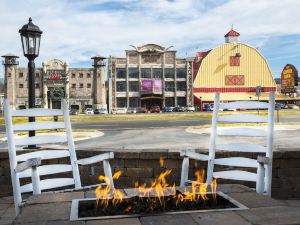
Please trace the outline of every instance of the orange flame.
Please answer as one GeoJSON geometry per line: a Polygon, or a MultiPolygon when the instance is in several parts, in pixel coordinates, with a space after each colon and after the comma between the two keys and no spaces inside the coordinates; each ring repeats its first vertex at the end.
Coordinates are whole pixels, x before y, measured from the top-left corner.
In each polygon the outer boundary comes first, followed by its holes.
{"type": "Polygon", "coordinates": [[[211,184],[211,189],[212,195],[214,199],[215,200],[216,200],[216,196],[217,184],[217,178],[214,178],[211,184]]]}
{"type": "MultiPolygon", "coordinates": [[[[204,182],[205,177],[205,173],[204,169],[195,171],[196,181],[192,182],[190,191],[186,189],[181,193],[176,194],[176,189],[175,182],[173,185],[169,185],[167,181],[167,176],[171,175],[172,169],[167,169],[159,175],[158,178],[151,182],[151,186],[147,187],[146,183],[140,184],[136,181],[134,185],[135,187],[136,195],[142,197],[151,197],[156,196],[159,202],[163,207],[164,203],[164,196],[167,194],[172,195],[175,200],[177,205],[181,203],[202,200],[204,201],[208,199],[207,192],[208,184],[204,182]]],[[[107,184],[104,186],[100,185],[97,187],[95,192],[97,197],[96,203],[97,207],[99,205],[107,207],[110,199],[113,206],[116,206],[123,201],[124,195],[122,191],[118,189],[111,189],[111,182],[109,178],[104,176],[99,176],[99,182],[104,182],[107,184]]],[[[213,199],[216,200],[217,179],[214,179],[210,186],[213,199]]],[[[119,171],[113,175],[113,180],[119,179],[122,173],[119,171]]],[[[161,156],[160,160],[160,164],[161,168],[164,165],[164,161],[161,156]]],[[[129,206],[123,211],[126,212],[131,210],[131,206],[129,206]]]]}
{"type": "MultiPolygon", "coordinates": [[[[111,182],[109,178],[104,176],[99,176],[98,180],[101,182],[105,181],[106,185],[103,189],[102,186],[103,185],[100,185],[96,188],[95,193],[97,198],[96,201],[96,206],[100,205],[104,205],[106,207],[108,206],[110,198],[111,199],[114,206],[123,201],[124,195],[120,190],[116,189],[111,190],[111,182]]],[[[121,175],[121,171],[117,171],[113,176],[113,179],[118,179],[121,175]]]]}
{"type": "Polygon", "coordinates": [[[160,162],[159,160],[160,164],[160,167],[163,167],[164,165],[164,160],[162,156],[160,156],[160,162]]]}
{"type": "Polygon", "coordinates": [[[195,171],[195,173],[196,181],[202,183],[204,182],[205,170],[203,169],[201,170],[199,170],[195,171]]]}

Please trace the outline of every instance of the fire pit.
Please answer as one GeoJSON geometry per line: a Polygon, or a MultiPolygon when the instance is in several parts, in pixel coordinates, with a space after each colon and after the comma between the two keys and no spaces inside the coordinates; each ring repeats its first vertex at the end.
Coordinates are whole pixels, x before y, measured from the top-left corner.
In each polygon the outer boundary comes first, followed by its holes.
{"type": "MultiPolygon", "coordinates": [[[[125,198],[116,208],[113,203],[113,199],[109,199],[107,207],[97,207],[97,198],[81,199],[76,199],[72,201],[70,221],[83,220],[106,219],[135,217],[162,214],[172,214],[214,211],[237,210],[247,209],[247,207],[221,192],[217,192],[216,194],[208,193],[206,194],[207,200],[203,201],[200,197],[195,201],[182,202],[178,203],[174,197],[174,195],[164,196],[160,200],[156,197],[143,197],[137,196],[125,198]]],[[[183,197],[187,197],[179,191],[176,191],[176,195],[182,194],[183,197]]]]}
{"type": "MultiPolygon", "coordinates": [[[[110,179],[104,176],[99,176],[99,180],[102,184],[103,181],[108,185],[104,186],[99,185],[95,191],[96,198],[82,199],[76,199],[72,201],[70,221],[79,220],[102,219],[133,217],[160,214],[172,214],[198,212],[211,211],[247,209],[247,208],[233,199],[223,193],[216,191],[217,187],[217,181],[215,178],[210,185],[204,182],[205,170],[197,170],[195,173],[196,181],[192,182],[190,187],[176,187],[175,184],[171,185],[167,184],[167,177],[171,174],[172,170],[166,169],[155,180],[151,182],[151,186],[147,187],[146,183],[142,184],[135,182],[135,188],[129,189],[112,189],[110,183],[110,179]]],[[[121,172],[119,171],[113,175],[113,179],[117,180],[121,176],[121,172]]],[[[163,167],[164,162],[161,158],[159,166],[163,167]]]]}

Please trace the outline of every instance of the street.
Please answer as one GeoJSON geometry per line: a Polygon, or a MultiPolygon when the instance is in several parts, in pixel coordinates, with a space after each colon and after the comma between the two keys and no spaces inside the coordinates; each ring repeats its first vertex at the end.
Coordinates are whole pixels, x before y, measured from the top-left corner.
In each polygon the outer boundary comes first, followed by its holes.
{"type": "MultiPolygon", "coordinates": [[[[95,149],[108,149],[112,148],[123,149],[173,149],[196,148],[208,148],[209,138],[209,134],[206,133],[200,134],[185,132],[188,127],[204,125],[209,125],[212,121],[209,119],[204,119],[202,120],[189,120],[143,121],[121,121],[72,123],[72,129],[97,130],[101,131],[105,134],[103,136],[80,141],[76,141],[76,148],[84,150],[95,149]]],[[[296,131],[279,130],[275,130],[274,147],[293,147],[297,145],[300,146],[299,139],[300,133],[299,126],[294,126],[296,131]]],[[[280,117],[280,122],[300,122],[299,117],[295,116],[287,116],[283,117],[280,117]]],[[[0,141],[0,149],[6,149],[6,142],[0,141]]],[[[1,137],[5,137],[5,127],[1,125],[1,137]]],[[[231,138],[229,137],[221,137],[225,142],[231,138]]],[[[260,143],[260,139],[256,137],[255,141],[260,143]]],[[[240,141],[244,141],[241,137],[240,141]]]]}

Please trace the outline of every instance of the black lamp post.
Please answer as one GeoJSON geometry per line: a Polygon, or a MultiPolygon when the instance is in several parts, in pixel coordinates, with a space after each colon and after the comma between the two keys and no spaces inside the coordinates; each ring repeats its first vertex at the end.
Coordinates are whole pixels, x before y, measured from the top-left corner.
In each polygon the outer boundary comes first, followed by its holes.
{"type": "MultiPolygon", "coordinates": [[[[39,56],[40,41],[42,32],[39,28],[39,27],[33,24],[31,18],[29,18],[29,22],[22,27],[19,31],[21,37],[23,52],[24,56],[29,60],[28,65],[28,108],[35,108],[35,66],[34,59],[39,56]]],[[[35,131],[29,131],[29,137],[34,136],[35,136],[35,131]]],[[[29,117],[29,122],[33,122],[35,121],[35,117],[29,117]]],[[[36,146],[35,145],[31,145],[27,147],[30,148],[36,148],[36,146]]]]}
{"type": "Polygon", "coordinates": [[[202,97],[200,95],[200,112],[202,112],[202,97]]]}

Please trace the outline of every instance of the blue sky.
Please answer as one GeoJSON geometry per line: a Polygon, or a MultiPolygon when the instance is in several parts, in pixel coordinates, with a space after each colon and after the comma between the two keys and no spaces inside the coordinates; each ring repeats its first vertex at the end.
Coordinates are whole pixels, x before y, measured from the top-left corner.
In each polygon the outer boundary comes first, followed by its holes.
{"type": "MultiPolygon", "coordinates": [[[[20,55],[20,66],[27,66],[26,60],[22,54],[20,39],[18,31],[23,24],[27,23],[28,17],[32,17],[35,24],[39,25],[43,32],[40,54],[36,61],[36,67],[41,66],[42,62],[50,59],[57,58],[70,63],[70,67],[90,67],[92,63],[90,59],[94,54],[121,56],[125,55],[124,49],[130,49],[130,45],[138,46],[149,43],[154,43],[167,47],[173,45],[179,57],[194,56],[197,51],[208,50],[224,43],[224,34],[233,26],[241,34],[240,41],[257,48],[268,61],[274,77],[279,77],[282,69],[286,63],[294,64],[299,71],[300,65],[300,28],[299,24],[300,18],[298,11],[300,7],[300,0],[165,0],[59,0],[17,0],[13,1],[0,0],[0,25],[1,29],[0,54],[3,55],[9,52],[20,55]]],[[[0,66],[0,77],[3,77],[4,69],[0,66]]]]}

